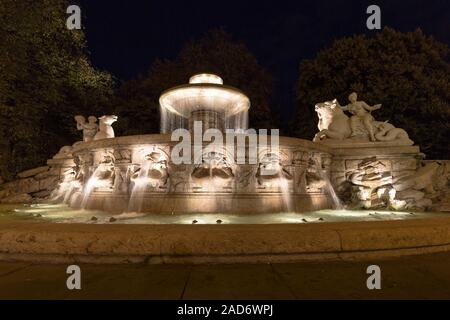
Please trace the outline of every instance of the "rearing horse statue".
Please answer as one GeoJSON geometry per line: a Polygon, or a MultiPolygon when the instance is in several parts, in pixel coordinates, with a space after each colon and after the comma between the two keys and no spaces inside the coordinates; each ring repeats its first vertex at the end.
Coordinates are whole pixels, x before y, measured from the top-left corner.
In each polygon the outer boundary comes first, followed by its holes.
{"type": "Polygon", "coordinates": [[[352,132],[348,116],[344,112],[336,98],[332,101],[328,101],[321,103],[315,104],[315,111],[317,112],[319,119],[318,127],[320,131],[314,137],[313,141],[317,142],[323,140],[327,138],[330,139],[343,140],[351,136],[352,132]]]}
{"type": "MultiPolygon", "coordinates": [[[[337,140],[344,140],[352,137],[352,130],[349,117],[343,111],[337,99],[334,100],[316,104],[315,109],[319,118],[318,127],[320,131],[315,136],[313,140],[315,142],[319,142],[326,139],[337,140]]],[[[374,134],[375,141],[382,142],[396,141],[404,145],[413,145],[414,143],[409,137],[405,130],[398,128],[387,122],[372,121],[372,124],[375,130],[374,134]]],[[[360,139],[369,141],[368,131],[367,131],[362,122],[356,128],[359,134],[360,139]]]]}

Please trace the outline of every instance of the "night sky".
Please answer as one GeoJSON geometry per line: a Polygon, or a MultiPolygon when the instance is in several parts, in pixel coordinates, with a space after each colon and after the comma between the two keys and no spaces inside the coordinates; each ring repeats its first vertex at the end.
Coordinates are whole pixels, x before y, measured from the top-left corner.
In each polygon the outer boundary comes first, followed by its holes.
{"type": "Polygon", "coordinates": [[[229,1],[218,0],[202,1],[181,1],[153,0],[141,1],[79,0],[84,18],[82,22],[85,29],[92,61],[95,67],[109,71],[120,80],[127,80],[141,74],[145,74],[155,58],[174,58],[182,47],[188,40],[198,38],[208,29],[222,27],[233,35],[235,39],[244,41],[260,62],[273,76],[275,81],[275,91],[273,95],[273,110],[280,113],[284,120],[289,119],[294,109],[294,98],[293,87],[298,76],[298,64],[302,59],[313,58],[317,52],[331,45],[335,39],[356,34],[377,32],[366,29],[366,9],[371,4],[380,5],[382,13],[382,26],[389,26],[401,31],[412,31],[419,27],[427,34],[433,35],[437,40],[450,44],[450,0],[412,0],[404,1],[396,0],[384,1],[378,0],[366,1],[322,0],[271,1],[253,0],[229,1]]]}

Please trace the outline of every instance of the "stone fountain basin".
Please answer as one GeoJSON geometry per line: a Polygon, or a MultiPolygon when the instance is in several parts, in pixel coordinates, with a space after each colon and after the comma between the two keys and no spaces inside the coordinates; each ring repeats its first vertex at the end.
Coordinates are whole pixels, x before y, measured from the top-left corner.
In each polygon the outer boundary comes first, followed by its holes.
{"type": "MultiPolygon", "coordinates": [[[[222,215],[225,224],[150,224],[84,223],[56,223],[46,219],[44,214],[39,218],[14,218],[10,215],[0,215],[0,260],[40,261],[68,263],[79,262],[102,263],[235,263],[290,262],[306,260],[334,260],[373,259],[377,258],[445,251],[450,250],[450,216],[446,214],[425,213],[411,216],[406,212],[393,219],[387,212],[385,217],[371,218],[357,218],[366,212],[335,212],[334,222],[303,223],[299,216],[296,222],[286,222],[263,224],[227,224],[227,215],[222,215]],[[356,218],[343,218],[343,214],[353,214],[356,218]]],[[[315,214],[302,215],[310,221],[315,214]]]]}
{"type": "Polygon", "coordinates": [[[186,118],[190,117],[192,112],[198,110],[205,110],[221,112],[227,117],[249,109],[250,107],[250,101],[242,91],[232,87],[220,84],[201,83],[199,84],[193,84],[181,85],[163,92],[160,98],[160,105],[170,111],[186,118]]]}
{"type": "MultiPolygon", "coordinates": [[[[258,170],[258,164],[246,165],[246,172],[241,171],[242,166],[234,164],[230,170],[231,174],[226,177],[220,175],[219,187],[208,187],[208,181],[204,182],[193,174],[195,167],[191,165],[174,166],[170,161],[171,148],[176,145],[179,141],[171,141],[170,135],[164,134],[147,135],[129,136],[86,142],[82,142],[75,144],[71,154],[75,157],[93,158],[91,167],[95,167],[101,160],[103,155],[108,152],[115,155],[115,166],[124,173],[130,166],[141,165],[145,160],[145,154],[151,152],[162,153],[167,160],[169,183],[162,185],[155,183],[156,188],[139,193],[140,201],[138,207],[145,212],[173,214],[192,213],[212,213],[216,212],[235,213],[261,213],[280,212],[291,210],[299,212],[329,208],[332,206],[328,196],[321,190],[306,190],[306,184],[301,180],[309,165],[308,161],[312,152],[329,157],[328,147],[306,140],[287,137],[279,137],[279,143],[280,157],[283,162],[283,168],[288,169],[292,177],[297,177],[289,181],[289,204],[286,203],[286,196],[280,188],[273,187],[273,179],[267,179],[267,184],[257,176],[258,170]],[[175,187],[175,181],[177,186],[190,183],[188,187],[184,188],[175,187]],[[248,179],[249,183],[243,183],[243,178],[248,179]],[[128,154],[127,158],[122,156],[128,154]]],[[[87,209],[97,209],[116,213],[120,213],[129,210],[130,192],[123,192],[102,187],[94,190],[85,203],[87,209]]],[[[75,207],[80,207],[83,196],[80,191],[71,198],[70,206],[75,207]]],[[[218,169],[212,169],[211,173],[217,173],[218,169]]],[[[224,149],[224,153],[229,152],[224,149]]]]}

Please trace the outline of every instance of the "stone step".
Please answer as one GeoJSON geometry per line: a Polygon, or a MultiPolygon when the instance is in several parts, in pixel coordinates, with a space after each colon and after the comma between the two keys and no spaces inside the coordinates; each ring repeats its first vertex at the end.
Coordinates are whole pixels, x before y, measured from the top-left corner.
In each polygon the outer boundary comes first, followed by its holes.
{"type": "Polygon", "coordinates": [[[34,176],[40,173],[41,173],[45,172],[49,170],[49,166],[43,166],[39,167],[31,169],[18,173],[17,177],[18,176],[20,178],[25,178],[34,176]]]}

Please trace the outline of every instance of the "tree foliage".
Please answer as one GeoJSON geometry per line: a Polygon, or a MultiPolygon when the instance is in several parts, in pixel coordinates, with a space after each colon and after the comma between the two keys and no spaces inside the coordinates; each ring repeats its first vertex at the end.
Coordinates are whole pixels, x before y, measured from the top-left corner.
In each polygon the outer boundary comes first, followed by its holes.
{"type": "Polygon", "coordinates": [[[42,164],[51,155],[64,145],[71,144],[80,137],[75,130],[73,115],[78,114],[96,114],[103,111],[112,93],[113,78],[107,73],[97,71],[91,66],[86,51],[84,34],[82,30],[67,30],[66,25],[68,3],[64,0],[21,1],[9,0],[1,0],[0,5],[0,147],[1,152],[0,163],[0,176],[10,177],[19,171],[42,164]]]}
{"type": "Polygon", "coordinates": [[[252,103],[250,111],[250,127],[255,128],[272,128],[274,124],[269,107],[269,100],[272,89],[272,78],[258,63],[255,57],[243,43],[234,41],[230,35],[221,29],[215,29],[208,32],[200,39],[187,43],[176,58],[172,60],[164,59],[157,59],[151,66],[146,76],[137,78],[123,84],[114,103],[119,116],[118,127],[122,134],[134,134],[154,132],[159,132],[159,97],[164,90],[176,86],[187,83],[190,77],[197,73],[215,73],[223,78],[225,84],[236,87],[244,91],[249,97],[252,103]]]}
{"type": "Polygon", "coordinates": [[[299,79],[296,85],[297,107],[297,114],[292,124],[292,130],[296,136],[311,138],[318,130],[314,107],[315,103],[337,98],[341,104],[347,104],[349,92],[357,91],[360,99],[372,104],[382,103],[383,108],[373,113],[377,120],[388,120],[397,127],[404,128],[412,138],[430,158],[448,158],[448,147],[450,116],[450,77],[449,48],[431,37],[425,36],[420,29],[409,33],[402,33],[387,28],[372,37],[360,35],[338,40],[329,48],[319,53],[315,59],[301,62],[299,79]]]}

